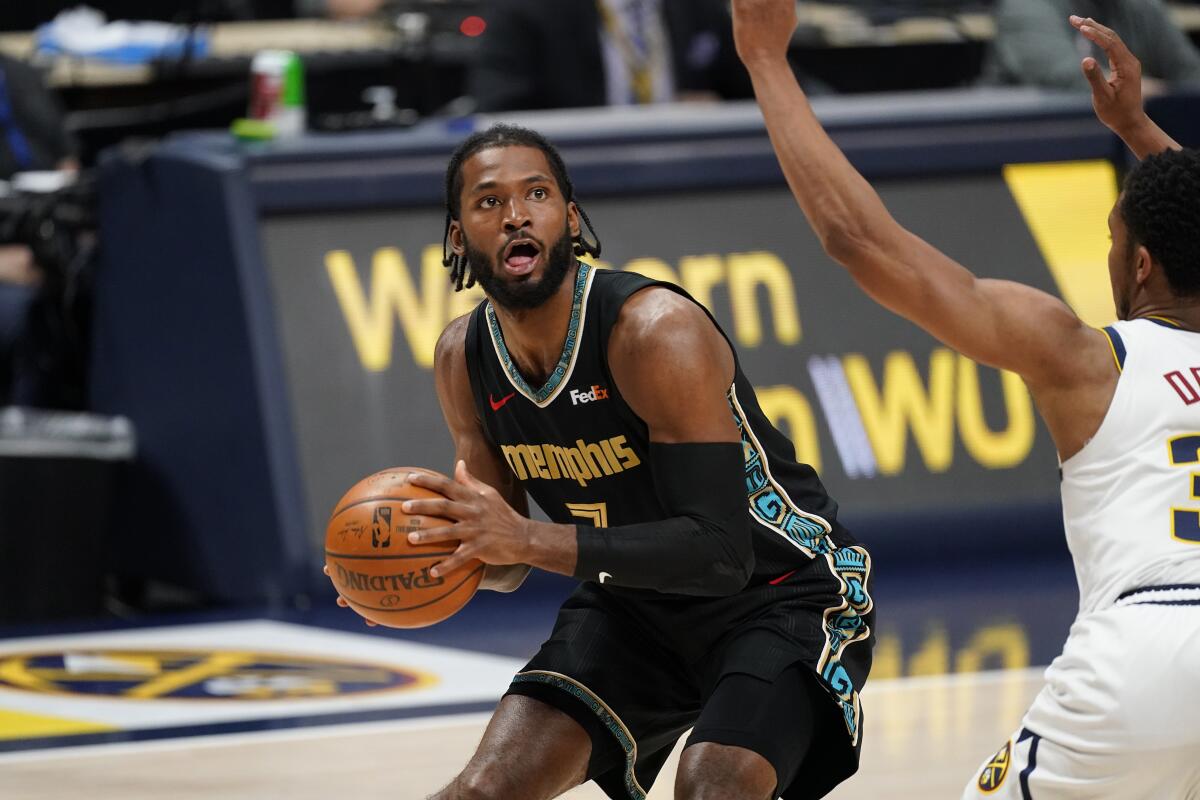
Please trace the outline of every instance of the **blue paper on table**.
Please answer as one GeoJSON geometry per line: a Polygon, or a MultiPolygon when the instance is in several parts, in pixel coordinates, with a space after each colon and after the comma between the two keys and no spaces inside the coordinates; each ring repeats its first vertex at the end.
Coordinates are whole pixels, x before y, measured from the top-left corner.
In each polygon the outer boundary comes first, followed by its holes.
{"type": "Polygon", "coordinates": [[[82,7],[62,12],[50,22],[39,27],[34,35],[38,53],[75,56],[121,64],[141,64],[156,60],[182,57],[185,53],[192,57],[202,57],[208,53],[209,39],[208,30],[158,22],[107,21],[102,13],[86,7],[82,7]]]}

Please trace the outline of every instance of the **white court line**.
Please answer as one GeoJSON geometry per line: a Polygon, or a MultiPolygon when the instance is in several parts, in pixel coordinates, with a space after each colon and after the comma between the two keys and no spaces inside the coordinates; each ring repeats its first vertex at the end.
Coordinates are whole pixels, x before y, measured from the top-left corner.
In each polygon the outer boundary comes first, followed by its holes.
{"type": "MultiPolygon", "coordinates": [[[[0,754],[0,765],[115,754],[159,752],[193,748],[230,746],[245,743],[281,742],[376,733],[392,733],[483,724],[490,720],[491,712],[472,713],[364,723],[349,723],[282,730],[270,730],[130,742],[105,743],[0,754]]],[[[878,680],[864,688],[865,697],[880,693],[960,686],[976,686],[1040,678],[1046,668],[1039,667],[1017,670],[993,670],[974,673],[920,676],[878,680]]]]}
{"type": "Polygon", "coordinates": [[[212,734],[133,742],[118,742],[5,753],[0,753],[0,765],[18,762],[24,763],[69,758],[157,752],[205,747],[217,747],[268,742],[282,742],[381,733],[390,733],[484,724],[491,718],[491,712],[471,713],[387,721],[356,723],[344,723],[283,730],[270,730],[223,734],[212,734]]]}

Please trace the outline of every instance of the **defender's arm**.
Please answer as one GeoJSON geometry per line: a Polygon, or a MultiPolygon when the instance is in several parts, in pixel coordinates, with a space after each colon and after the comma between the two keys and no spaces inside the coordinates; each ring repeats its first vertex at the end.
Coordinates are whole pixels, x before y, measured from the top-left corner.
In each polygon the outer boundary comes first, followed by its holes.
{"type": "Polygon", "coordinates": [[[750,71],[772,142],[791,188],[828,254],[846,268],[864,291],[882,305],[916,323],[943,342],[978,362],[1019,373],[1030,387],[1063,459],[1070,456],[1095,432],[1116,382],[1117,372],[1104,334],[1088,327],[1058,298],[1024,285],[1006,281],[982,279],[901,226],[891,216],[874,190],[848,161],[821,126],[791,72],[785,55],[796,18],[793,0],[734,0],[735,31],[739,52],[750,71]],[[1099,410],[1082,405],[1096,399],[1099,410]]]}

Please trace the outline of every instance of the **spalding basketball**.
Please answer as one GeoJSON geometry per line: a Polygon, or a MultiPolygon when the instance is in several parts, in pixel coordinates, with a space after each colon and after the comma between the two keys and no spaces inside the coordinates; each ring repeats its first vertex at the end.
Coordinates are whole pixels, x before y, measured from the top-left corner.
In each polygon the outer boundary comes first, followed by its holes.
{"type": "Polygon", "coordinates": [[[358,482],[339,500],[326,528],[325,562],[336,589],[354,611],[377,624],[399,628],[419,628],[439,622],[459,611],[475,593],[484,573],[484,564],[474,560],[448,574],[430,575],[431,568],[451,555],[459,544],[455,541],[418,545],[408,543],[409,532],[452,524],[441,518],[405,515],[400,506],[404,501],[442,497],[435,492],[408,483],[409,473],[430,471],[419,468],[399,467],[378,472],[358,482]]]}

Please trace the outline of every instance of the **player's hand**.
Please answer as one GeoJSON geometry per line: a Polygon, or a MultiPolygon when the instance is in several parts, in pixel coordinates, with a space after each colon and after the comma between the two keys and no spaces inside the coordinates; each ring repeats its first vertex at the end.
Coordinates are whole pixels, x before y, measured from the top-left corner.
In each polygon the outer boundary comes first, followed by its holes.
{"type": "Polygon", "coordinates": [[[526,563],[530,520],[514,510],[494,488],[474,478],[467,469],[465,461],[457,462],[454,480],[436,474],[414,473],[410,479],[411,484],[438,492],[444,498],[406,501],[401,507],[406,514],[436,517],[452,520],[453,524],[411,533],[408,538],[411,544],[425,544],[456,540],[461,542],[455,553],[430,570],[434,577],[450,572],[472,559],[478,559],[486,564],[507,565],[526,563]]]}
{"type": "MultiPolygon", "coordinates": [[[[344,608],[349,608],[349,605],[345,598],[339,594],[336,601],[337,605],[344,608]]],[[[363,617],[365,624],[371,627],[376,627],[377,623],[363,617]]],[[[324,574],[332,579],[328,565],[324,565],[323,570],[324,574]]]]}
{"type": "Polygon", "coordinates": [[[785,59],[797,24],[796,0],[732,0],[735,45],[740,58],[747,66],[765,61],[785,59]]]}
{"type": "Polygon", "coordinates": [[[1141,64],[1114,31],[1090,18],[1071,16],[1069,21],[1087,39],[1103,49],[1109,60],[1109,74],[1107,78],[1101,65],[1092,57],[1084,58],[1081,65],[1084,74],[1091,86],[1093,106],[1097,117],[1109,128],[1120,135],[1141,123],[1145,117],[1142,102],[1141,64]]]}

